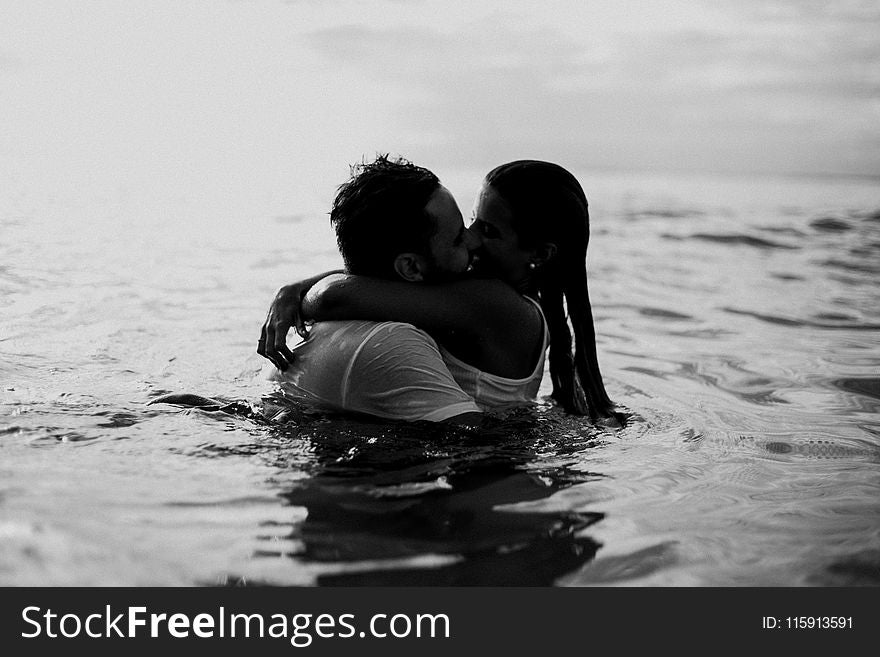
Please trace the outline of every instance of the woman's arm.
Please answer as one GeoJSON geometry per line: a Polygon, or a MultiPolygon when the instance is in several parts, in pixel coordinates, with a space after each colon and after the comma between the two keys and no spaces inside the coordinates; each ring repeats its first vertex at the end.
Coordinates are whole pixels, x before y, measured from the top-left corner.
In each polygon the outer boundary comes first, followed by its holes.
{"type": "Polygon", "coordinates": [[[258,342],[257,353],[268,359],[279,369],[284,371],[294,358],[286,343],[286,337],[292,325],[299,335],[305,338],[308,334],[301,308],[303,297],[313,285],[328,276],[342,273],[341,270],[334,270],[311,277],[283,287],[278,292],[272,302],[258,342]]]}
{"type": "Polygon", "coordinates": [[[496,331],[500,325],[508,330],[524,317],[522,298],[508,284],[492,279],[472,279],[440,284],[423,284],[348,275],[343,274],[326,277],[314,285],[303,298],[302,313],[306,319],[320,321],[348,319],[407,322],[421,328],[440,340],[454,334],[460,339],[479,337],[496,331]]]}

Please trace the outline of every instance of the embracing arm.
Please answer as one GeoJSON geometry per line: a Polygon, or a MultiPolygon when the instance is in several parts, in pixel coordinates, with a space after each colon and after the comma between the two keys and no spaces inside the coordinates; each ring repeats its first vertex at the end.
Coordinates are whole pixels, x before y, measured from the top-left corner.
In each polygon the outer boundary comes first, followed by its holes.
{"type": "Polygon", "coordinates": [[[436,338],[456,333],[462,337],[479,335],[488,328],[502,324],[509,326],[510,315],[518,308],[519,296],[511,287],[497,280],[468,280],[439,284],[421,284],[349,275],[333,275],[318,282],[304,295],[302,311],[306,319],[320,321],[350,319],[406,322],[425,330],[436,338]]]}
{"type": "Polygon", "coordinates": [[[283,287],[278,292],[272,302],[266,320],[263,325],[258,343],[257,353],[271,361],[278,369],[283,370],[293,361],[293,355],[287,346],[286,337],[292,325],[300,336],[306,337],[307,331],[301,308],[303,297],[313,285],[330,275],[343,273],[339,270],[334,270],[311,277],[283,287]]]}

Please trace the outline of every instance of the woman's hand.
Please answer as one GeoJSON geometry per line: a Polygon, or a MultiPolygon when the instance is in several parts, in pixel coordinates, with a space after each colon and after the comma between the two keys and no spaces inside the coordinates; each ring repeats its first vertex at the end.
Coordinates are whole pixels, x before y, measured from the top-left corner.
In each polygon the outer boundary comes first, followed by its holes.
{"type": "Polygon", "coordinates": [[[318,281],[331,274],[340,272],[329,272],[282,287],[278,292],[272,302],[258,342],[257,353],[271,361],[279,370],[284,371],[294,360],[294,355],[288,347],[286,339],[291,327],[304,339],[308,337],[308,331],[302,309],[302,300],[310,288],[318,281]]]}

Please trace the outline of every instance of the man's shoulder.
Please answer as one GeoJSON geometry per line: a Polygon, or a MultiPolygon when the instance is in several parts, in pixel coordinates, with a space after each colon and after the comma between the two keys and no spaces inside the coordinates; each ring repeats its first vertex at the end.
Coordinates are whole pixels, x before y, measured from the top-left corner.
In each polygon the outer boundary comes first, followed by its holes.
{"type": "Polygon", "coordinates": [[[437,349],[436,341],[426,332],[410,323],[393,321],[385,321],[383,322],[372,322],[372,327],[364,335],[364,345],[369,344],[383,351],[394,349],[409,350],[420,349],[423,345],[433,351],[437,349]]]}
{"type": "Polygon", "coordinates": [[[499,307],[515,308],[523,305],[524,297],[510,285],[500,280],[492,278],[467,278],[452,284],[459,287],[459,297],[466,300],[472,305],[476,305],[489,313],[493,312],[499,307]]]}
{"type": "Polygon", "coordinates": [[[315,323],[311,328],[309,338],[296,348],[317,349],[332,348],[342,352],[352,352],[368,344],[387,349],[406,347],[413,348],[420,344],[426,344],[435,349],[437,344],[432,337],[423,330],[409,323],[392,321],[342,320],[315,323]]]}
{"type": "Polygon", "coordinates": [[[405,322],[360,320],[332,320],[313,323],[309,332],[309,340],[316,339],[332,339],[347,336],[362,336],[366,338],[378,332],[389,334],[427,334],[413,325],[405,322]]]}
{"type": "Polygon", "coordinates": [[[471,319],[470,326],[476,334],[483,335],[487,333],[496,334],[500,330],[508,333],[512,327],[532,326],[535,319],[534,306],[523,295],[508,284],[497,279],[484,279],[474,278],[460,281],[455,284],[460,286],[461,293],[459,296],[467,302],[461,307],[471,319]]]}

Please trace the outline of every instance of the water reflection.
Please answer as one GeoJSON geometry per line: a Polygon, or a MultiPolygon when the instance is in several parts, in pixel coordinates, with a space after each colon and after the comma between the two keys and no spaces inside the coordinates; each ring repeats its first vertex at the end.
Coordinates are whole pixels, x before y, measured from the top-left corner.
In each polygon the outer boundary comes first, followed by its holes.
{"type": "Polygon", "coordinates": [[[563,466],[549,468],[538,465],[546,446],[542,438],[523,431],[523,421],[477,433],[426,426],[416,429],[384,424],[349,425],[350,432],[340,432],[338,422],[331,431],[287,427],[278,431],[311,442],[310,477],[297,481],[281,494],[288,504],[306,509],[306,518],[294,526],[288,538],[301,547],[291,556],[298,564],[328,566],[317,578],[316,585],[552,585],[558,578],[575,571],[593,558],[600,545],[580,531],[603,518],[603,513],[563,511],[545,512],[519,508],[584,480],[586,475],[563,466]]]}

